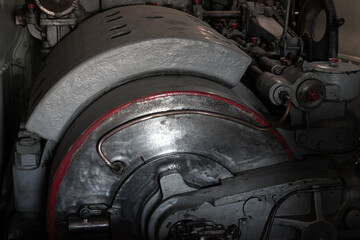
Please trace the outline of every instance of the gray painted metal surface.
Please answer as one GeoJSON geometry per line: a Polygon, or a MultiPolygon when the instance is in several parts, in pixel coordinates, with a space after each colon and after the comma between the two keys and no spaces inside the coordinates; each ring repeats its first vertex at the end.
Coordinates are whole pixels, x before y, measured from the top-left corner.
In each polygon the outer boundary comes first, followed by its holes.
{"type": "MultiPolygon", "coordinates": [[[[56,221],[66,220],[69,214],[76,214],[83,204],[103,203],[110,206],[117,190],[131,199],[120,197],[116,200],[121,202],[121,220],[115,219],[115,223],[124,222],[123,227],[112,230],[126,230],[133,233],[139,230],[133,220],[144,202],[156,187],[158,175],[167,170],[178,169],[185,180],[198,188],[218,184],[220,179],[226,179],[239,172],[289,161],[284,150],[271,133],[260,132],[225,120],[203,116],[187,115],[164,117],[143,122],[125,129],[117,133],[104,142],[103,151],[110,161],[120,161],[124,163],[124,171],[120,174],[115,174],[103,163],[96,150],[96,144],[99,138],[115,127],[130,120],[153,113],[172,110],[187,109],[205,110],[235,116],[250,122],[257,124],[253,114],[249,114],[234,106],[224,102],[201,96],[190,96],[182,95],[165,97],[156,98],[146,101],[137,101],[102,122],[87,138],[82,146],[74,154],[57,193],[57,201],[55,211],[56,221]]],[[[51,173],[51,180],[57,170],[69,148],[95,120],[104,115],[108,111],[134,98],[134,89],[140,89],[135,94],[142,96],[146,96],[165,91],[199,91],[216,94],[229,99],[234,99],[241,104],[247,105],[227,88],[208,80],[195,77],[179,76],[164,76],[149,78],[131,82],[104,95],[88,107],[74,122],[65,135],[59,146],[51,173]]],[[[69,238],[60,228],[56,227],[56,238],[69,238]]]]}
{"type": "Polygon", "coordinates": [[[305,111],[309,111],[309,109],[319,106],[324,100],[330,102],[336,102],[349,101],[354,99],[358,96],[360,89],[360,67],[353,64],[340,62],[332,66],[327,62],[316,62],[308,63],[306,62],[302,65],[307,64],[312,68],[311,71],[302,71],[299,67],[292,66],[285,68],[280,76],[267,72],[264,73],[257,78],[257,88],[263,95],[268,97],[271,102],[276,105],[282,104],[281,95],[282,92],[288,92],[293,104],[299,109],[305,111]],[[313,87],[310,89],[317,89],[321,95],[321,101],[319,100],[311,102],[306,99],[302,101],[300,96],[306,94],[304,84],[308,84],[311,82],[318,82],[318,87],[311,86],[313,87]]]}
{"type": "Polygon", "coordinates": [[[166,8],[149,6],[131,6],[109,10],[84,22],[70,35],[55,48],[47,59],[45,67],[39,76],[35,84],[31,102],[32,112],[25,127],[46,139],[58,141],[73,119],[90,103],[105,92],[130,80],[149,75],[186,73],[190,75],[204,76],[227,86],[236,86],[250,63],[250,58],[245,54],[231,41],[224,38],[206,24],[193,17],[182,12],[166,8]]]}
{"type": "MultiPolygon", "coordinates": [[[[292,161],[286,158],[284,150],[272,134],[260,132],[216,117],[185,114],[155,118],[118,131],[104,142],[104,153],[112,163],[121,162],[124,171],[115,173],[104,165],[95,147],[104,134],[136,119],[153,114],[187,109],[225,114],[256,124],[255,113],[218,100],[223,96],[251,109],[264,109],[263,105],[238,81],[248,63],[245,55],[228,41],[194,18],[174,11],[151,7],[136,7],[150,11],[139,13],[130,7],[111,10],[85,22],[76,32],[63,41],[50,57],[34,88],[32,103],[34,111],[28,124],[34,120],[37,130],[45,134],[54,134],[59,139],[65,131],[60,143],[48,141],[45,153],[57,145],[57,153],[54,159],[45,154],[42,159],[52,159],[50,179],[54,181],[51,190],[48,212],[56,214],[47,216],[50,221],[49,233],[55,227],[54,239],[101,239],[91,231],[105,233],[107,239],[124,239],[128,233],[147,239],[167,239],[175,222],[193,220],[221,224],[227,229],[233,226],[237,227],[243,238],[250,239],[301,239],[335,239],[337,234],[336,225],[344,219],[348,229],[358,226],[359,200],[357,156],[351,152],[355,149],[354,129],[358,127],[346,111],[346,102],[357,95],[359,83],[359,68],[341,64],[336,68],[325,63],[314,63],[313,71],[288,67],[282,74],[284,84],[291,85],[294,105],[290,114],[290,120],[284,124],[283,135],[298,161],[292,161]],[[311,78],[318,78],[337,95],[307,112],[299,110],[295,93],[307,92],[300,87],[311,78]],[[168,95],[163,91],[198,91],[219,95],[219,99],[200,95],[168,95]],[[136,98],[130,105],[108,118],[100,118],[115,108],[136,98]],[[304,160],[305,155],[324,154],[320,157],[304,160]],[[271,237],[261,237],[265,229],[271,237]],[[152,94],[164,93],[160,98],[152,94]],[[143,96],[153,96],[145,101],[143,96]],[[92,130],[86,131],[90,125],[92,130]]],[[[22,211],[36,208],[28,206],[38,204],[41,199],[35,197],[20,206],[25,191],[17,191],[21,187],[33,192],[45,183],[35,171],[28,174],[14,169],[15,197],[22,211]]],[[[271,29],[269,23],[258,27],[271,29]]],[[[270,109],[275,121],[278,114],[270,109]]],[[[315,90],[324,86],[310,85],[315,90]]],[[[269,78],[265,76],[263,81],[269,83],[269,78]]]]}
{"type": "MultiPolygon", "coordinates": [[[[160,178],[162,201],[153,206],[149,214],[146,228],[148,231],[146,236],[150,239],[168,239],[169,231],[169,225],[185,220],[200,221],[204,219],[210,220],[227,227],[232,225],[236,225],[239,221],[247,219],[247,224],[237,226],[242,233],[246,232],[250,233],[245,239],[252,240],[261,239],[262,229],[275,203],[269,196],[278,200],[283,196],[300,189],[310,188],[315,184],[326,186],[341,184],[341,180],[332,174],[329,174],[328,178],[319,178],[319,165],[306,163],[313,168],[305,174],[298,172],[292,174],[292,169],[296,166],[302,168],[304,167],[294,163],[281,166],[277,166],[276,170],[279,176],[276,180],[273,176],[272,168],[263,169],[261,174],[254,172],[249,172],[231,179],[221,181],[221,185],[199,190],[186,189],[186,183],[178,181],[171,175],[167,179],[167,185],[176,184],[177,188],[183,187],[183,192],[175,194],[165,198],[166,193],[163,188],[162,178],[160,178]]],[[[311,206],[304,204],[298,196],[297,202],[301,206],[295,206],[291,209],[280,209],[290,215],[305,215],[311,206]]],[[[270,238],[273,239],[287,239],[284,235],[279,238],[270,238]]],[[[284,230],[282,234],[286,235],[289,233],[284,230]]],[[[322,206],[321,202],[317,203],[322,206]]],[[[117,202],[113,205],[117,206],[117,202]]],[[[304,220],[303,224],[307,224],[304,220]]]]}
{"type": "Polygon", "coordinates": [[[341,62],[336,64],[336,66],[329,66],[329,64],[325,62],[314,62],[310,63],[315,67],[315,72],[319,74],[320,78],[326,85],[327,91],[326,96],[326,100],[331,101],[349,101],[354,99],[358,96],[360,89],[360,67],[354,64],[346,63],[341,62]]]}

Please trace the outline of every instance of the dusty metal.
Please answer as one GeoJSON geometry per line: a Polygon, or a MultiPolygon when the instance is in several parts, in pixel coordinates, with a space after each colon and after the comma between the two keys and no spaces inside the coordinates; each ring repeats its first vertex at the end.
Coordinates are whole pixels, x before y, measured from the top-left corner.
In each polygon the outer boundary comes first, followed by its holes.
{"type": "Polygon", "coordinates": [[[358,96],[360,89],[360,66],[348,63],[340,62],[334,66],[330,66],[328,62],[312,62],[311,64],[314,68],[314,72],[318,74],[320,79],[325,82],[326,92],[326,100],[331,101],[339,101],[337,102],[345,101],[349,101],[354,99],[358,96]]]}
{"type": "MultiPolygon", "coordinates": [[[[164,170],[178,169],[187,183],[191,182],[193,188],[202,187],[219,183],[219,179],[229,178],[237,172],[286,161],[285,152],[274,136],[270,133],[257,131],[222,119],[196,115],[165,116],[148,120],[129,127],[115,134],[105,141],[102,147],[105,155],[111,162],[120,161],[126,166],[121,174],[113,174],[109,169],[105,167],[97,153],[96,145],[102,136],[116,127],[139,117],[159,112],[185,109],[215,112],[237,117],[256,124],[253,119],[252,114],[248,115],[240,110],[221,102],[198,96],[177,95],[132,104],[105,121],[94,130],[74,156],[57,193],[56,216],[55,222],[61,221],[71,214],[77,214],[82,202],[111,204],[113,195],[118,189],[121,193],[130,196],[127,192],[132,191],[136,197],[131,197],[133,201],[122,200],[120,205],[112,207],[121,209],[121,213],[110,217],[117,223],[123,221],[118,219],[136,219],[134,214],[140,209],[144,200],[148,198],[156,185],[159,169],[164,170]],[[245,142],[251,137],[251,147],[245,142]],[[142,183],[144,176],[147,184],[142,183]],[[218,136],[226,136],[220,140],[218,136]]],[[[64,154],[69,150],[69,144],[77,138],[98,118],[115,107],[139,96],[147,96],[161,92],[190,90],[215,93],[230,99],[237,99],[236,95],[229,89],[208,80],[193,77],[177,76],[162,76],[134,81],[112,91],[101,97],[82,113],[69,130],[59,146],[51,175],[55,176],[57,167],[62,162],[64,154]]],[[[126,231],[133,233],[141,234],[136,226],[125,221],[122,228],[114,227],[110,231],[126,231]]],[[[62,235],[62,230],[55,227],[56,234],[62,235]]],[[[115,236],[121,236],[117,232],[115,236]]],[[[236,101],[242,102],[240,98],[236,101]]]]}
{"type": "MultiPolygon", "coordinates": [[[[15,204],[16,210],[26,212],[25,217],[32,211],[42,212],[46,184],[45,173],[49,175],[49,189],[46,220],[50,239],[152,239],[207,238],[260,240],[311,239],[357,239],[359,235],[359,161],[356,151],[358,135],[358,123],[347,106],[359,94],[360,68],[349,64],[338,63],[336,58],[321,62],[304,62],[315,46],[308,41],[302,42],[295,31],[295,13],[311,1],[293,1],[288,27],[285,7],[286,1],[233,1],[221,0],[201,1],[155,0],[151,2],[134,0],[83,1],[67,15],[60,18],[33,11],[33,5],[29,4],[29,24],[39,23],[47,32],[34,34],[44,39],[44,50],[51,53],[34,87],[28,126],[46,138],[58,141],[47,141],[44,151],[40,151],[40,137],[28,131],[21,131],[18,137],[26,139],[17,145],[17,154],[13,170],[15,204]],[[86,17],[108,8],[138,3],[157,4],[192,12],[198,19],[177,11],[160,7],[140,6],[117,8],[99,14],[82,22],[82,9],[86,9],[86,17]],[[252,64],[247,75],[243,74],[251,58],[252,64]],[[279,44],[283,32],[288,41],[279,44]],[[237,44],[217,34],[236,39],[237,44]],[[205,18],[213,28],[199,20],[205,18]],[[236,17],[229,21],[218,18],[236,17]],[[55,148],[57,152],[53,158],[51,153],[55,148]],[[285,123],[279,128],[277,122],[285,123]],[[50,172],[45,170],[51,164],[50,172]]],[[[12,238],[23,231],[12,219],[12,238]]],[[[25,225],[34,222],[46,222],[31,216],[25,225]]],[[[25,61],[15,61],[18,66],[25,67],[25,61]]],[[[320,4],[329,3],[331,9],[331,0],[322,0],[320,4]]],[[[24,20],[17,18],[18,24],[25,25],[24,20]]],[[[301,14],[314,13],[304,10],[301,14]]]]}
{"type": "MultiPolygon", "coordinates": [[[[283,220],[284,226],[289,226],[291,220],[283,216],[305,215],[314,206],[305,203],[309,196],[296,197],[292,199],[292,204],[301,203],[301,206],[292,205],[294,208],[282,208],[283,203],[289,199],[288,194],[293,195],[298,193],[302,190],[311,189],[310,193],[313,193],[318,198],[314,199],[316,216],[314,221],[307,222],[298,220],[297,222],[303,224],[304,237],[310,233],[305,233],[307,227],[312,228],[311,224],[319,224],[324,222],[327,209],[321,209],[323,205],[320,198],[323,192],[327,190],[340,191],[344,188],[340,179],[331,179],[335,176],[330,173],[329,178],[311,178],[318,176],[316,163],[306,176],[293,172],[286,174],[285,172],[293,168],[298,163],[288,163],[276,169],[280,177],[275,181],[271,173],[271,168],[263,169],[262,172],[245,173],[246,176],[239,176],[228,180],[222,181],[221,185],[198,190],[175,194],[159,200],[157,204],[152,204],[152,211],[148,211],[149,216],[141,216],[148,220],[144,221],[146,232],[145,236],[150,239],[165,239],[168,234],[169,230],[168,226],[182,220],[193,221],[200,221],[204,219],[220,224],[226,228],[233,225],[238,226],[243,231],[250,231],[245,235],[247,239],[268,239],[261,237],[262,230],[266,229],[269,213],[272,217],[275,208],[278,214],[276,220],[276,225],[281,225],[280,221],[283,220]],[[246,225],[240,226],[239,219],[248,221],[246,225]],[[271,187],[267,187],[266,181],[271,181],[271,187]],[[252,187],[246,186],[245,181],[252,187]],[[288,225],[284,225],[287,219],[288,225]],[[313,190],[313,185],[317,185],[313,190]]],[[[333,225],[330,221],[326,223],[330,228],[324,232],[335,233],[333,225]]],[[[186,183],[181,183],[168,179],[169,184],[174,184],[177,186],[186,185],[186,183]]],[[[321,229],[314,228],[311,232],[316,232],[321,229]]],[[[284,228],[282,234],[288,234],[284,228]]]]}
{"type": "Polygon", "coordinates": [[[326,93],[325,86],[320,81],[311,79],[306,81],[305,81],[298,87],[297,92],[297,98],[299,102],[299,104],[306,108],[313,108],[318,106],[323,103],[324,99],[325,99],[326,93]]]}
{"type": "Polygon", "coordinates": [[[205,76],[225,85],[234,86],[238,83],[250,62],[250,58],[246,55],[232,42],[224,38],[206,24],[193,17],[182,12],[166,8],[147,6],[130,6],[122,8],[117,8],[100,14],[84,22],[55,49],[47,59],[45,67],[36,81],[31,102],[32,111],[27,122],[27,128],[46,139],[58,141],[74,118],[91,102],[101,94],[132,79],[147,75],[188,73],[188,75],[205,76]],[[86,40],[82,37],[84,32],[95,34],[88,34],[86,40]],[[73,51],[67,52],[70,47],[73,51]]]}

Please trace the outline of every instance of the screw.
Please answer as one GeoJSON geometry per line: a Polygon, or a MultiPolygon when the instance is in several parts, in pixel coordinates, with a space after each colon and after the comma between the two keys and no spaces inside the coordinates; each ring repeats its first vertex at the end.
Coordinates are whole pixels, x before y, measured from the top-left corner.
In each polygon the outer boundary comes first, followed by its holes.
{"type": "Polygon", "coordinates": [[[79,216],[82,218],[88,218],[92,215],[91,214],[90,210],[86,208],[82,208],[79,212],[79,216]]]}
{"type": "Polygon", "coordinates": [[[242,221],[241,219],[241,224],[242,226],[246,226],[248,222],[248,220],[247,219],[243,219],[242,221]]]}

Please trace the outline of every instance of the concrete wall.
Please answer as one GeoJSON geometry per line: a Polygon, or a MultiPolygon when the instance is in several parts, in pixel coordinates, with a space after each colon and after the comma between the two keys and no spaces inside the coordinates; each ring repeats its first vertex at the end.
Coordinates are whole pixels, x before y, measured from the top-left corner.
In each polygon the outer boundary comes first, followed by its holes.
{"type": "Polygon", "coordinates": [[[345,19],[346,23],[340,29],[340,52],[347,55],[358,56],[360,57],[360,0],[334,0],[335,5],[337,10],[337,16],[345,19]]]}

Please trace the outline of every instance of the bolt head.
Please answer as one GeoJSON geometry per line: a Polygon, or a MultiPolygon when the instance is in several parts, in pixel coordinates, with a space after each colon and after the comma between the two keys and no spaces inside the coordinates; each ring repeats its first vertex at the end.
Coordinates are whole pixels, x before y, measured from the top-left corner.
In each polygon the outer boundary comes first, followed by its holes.
{"type": "Polygon", "coordinates": [[[27,5],[28,9],[34,9],[35,8],[35,4],[34,3],[30,3],[27,5]]]}

